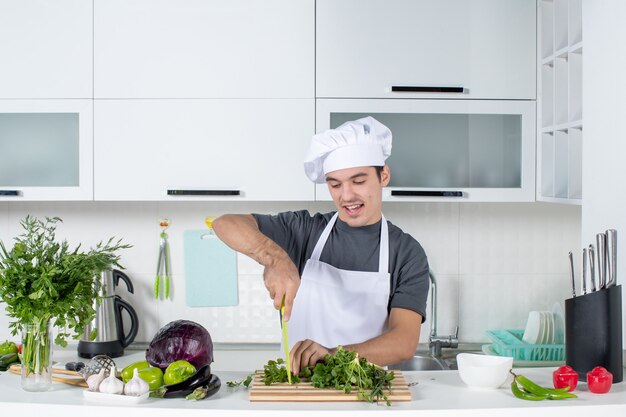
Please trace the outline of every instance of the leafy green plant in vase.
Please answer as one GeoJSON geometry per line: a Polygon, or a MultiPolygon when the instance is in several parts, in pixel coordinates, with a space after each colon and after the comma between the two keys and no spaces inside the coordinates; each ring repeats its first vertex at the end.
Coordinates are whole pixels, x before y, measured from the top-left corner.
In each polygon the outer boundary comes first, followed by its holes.
{"type": "Polygon", "coordinates": [[[95,317],[94,300],[99,300],[98,290],[100,273],[115,266],[120,267],[117,251],[131,247],[111,238],[105,243],[101,242],[95,247],[86,252],[80,251],[80,245],[71,250],[66,240],[60,243],[55,240],[56,225],[62,219],[55,217],[41,220],[29,215],[20,222],[25,232],[14,239],[15,243],[10,252],[0,240],[0,299],[5,302],[7,315],[11,318],[10,327],[13,335],[22,334],[22,387],[29,391],[40,391],[48,389],[51,384],[51,354],[52,350],[51,327],[59,329],[54,343],[66,347],[68,337],[80,338],[84,329],[95,317]]]}

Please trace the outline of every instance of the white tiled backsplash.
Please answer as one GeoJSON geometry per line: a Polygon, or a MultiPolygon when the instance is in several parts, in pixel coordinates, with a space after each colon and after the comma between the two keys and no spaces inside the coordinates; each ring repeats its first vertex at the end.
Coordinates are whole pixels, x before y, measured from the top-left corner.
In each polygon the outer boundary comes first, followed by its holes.
{"type": "MultiPolygon", "coordinates": [[[[451,334],[458,324],[460,342],[485,342],[485,330],[501,328],[524,328],[528,311],[551,309],[554,303],[568,298],[569,288],[566,254],[580,246],[581,207],[538,203],[384,203],[384,213],[389,220],[414,236],[423,245],[438,279],[438,325],[440,334],[451,334]]],[[[18,222],[26,215],[62,217],[63,223],[57,227],[57,238],[66,238],[72,246],[81,243],[85,249],[112,236],[121,237],[134,248],[122,252],[122,262],[135,287],[135,294],[128,294],[122,284],[118,293],[134,307],[140,317],[140,328],[136,341],[148,342],[160,327],[172,320],[187,319],[199,322],[209,330],[215,342],[252,343],[280,343],[279,316],[273,308],[262,281],[262,266],[241,254],[238,258],[239,288],[239,305],[235,307],[190,308],[186,306],[184,293],[183,232],[189,229],[203,229],[206,215],[218,216],[223,213],[275,213],[280,211],[304,209],[323,212],[334,210],[331,203],[244,203],[68,202],[14,203],[2,202],[0,206],[0,240],[11,247],[13,238],[23,232],[18,222]],[[168,233],[171,250],[173,281],[172,287],[173,301],[154,301],[153,292],[160,231],[157,220],[165,216],[172,221],[168,233]]],[[[9,320],[0,303],[0,341],[11,337],[8,328],[9,320]]],[[[421,341],[427,341],[430,323],[430,317],[422,326],[421,341]]]]}

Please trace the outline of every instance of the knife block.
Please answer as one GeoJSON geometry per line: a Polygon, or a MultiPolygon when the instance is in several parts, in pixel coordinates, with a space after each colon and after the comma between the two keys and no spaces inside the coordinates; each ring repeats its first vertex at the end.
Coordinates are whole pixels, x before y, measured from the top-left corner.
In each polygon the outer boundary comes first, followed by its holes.
{"type": "Polygon", "coordinates": [[[612,287],[565,300],[565,331],[566,363],[578,372],[579,380],[586,381],[586,373],[596,366],[602,366],[612,373],[614,383],[621,382],[623,375],[622,336],[622,305],[621,286],[612,287]]]}

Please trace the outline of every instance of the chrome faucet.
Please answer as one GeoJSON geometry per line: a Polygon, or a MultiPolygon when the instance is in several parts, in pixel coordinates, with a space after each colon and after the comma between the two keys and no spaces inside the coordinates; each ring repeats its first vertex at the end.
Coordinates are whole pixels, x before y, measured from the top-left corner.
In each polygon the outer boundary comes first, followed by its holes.
{"type": "Polygon", "coordinates": [[[431,284],[431,327],[429,341],[429,350],[432,357],[439,358],[442,356],[442,348],[454,348],[458,347],[458,333],[460,327],[456,326],[455,335],[438,336],[437,332],[437,288],[436,279],[433,271],[429,269],[429,276],[431,284]]]}

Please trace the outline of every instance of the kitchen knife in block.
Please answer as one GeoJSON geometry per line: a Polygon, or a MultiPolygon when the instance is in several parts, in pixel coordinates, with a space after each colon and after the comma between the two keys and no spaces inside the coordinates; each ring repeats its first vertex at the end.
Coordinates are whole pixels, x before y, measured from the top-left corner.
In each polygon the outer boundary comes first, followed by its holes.
{"type": "Polygon", "coordinates": [[[188,230],[184,232],[185,295],[186,304],[191,307],[238,306],[237,253],[231,249],[209,230],[204,230],[188,230]]]}

